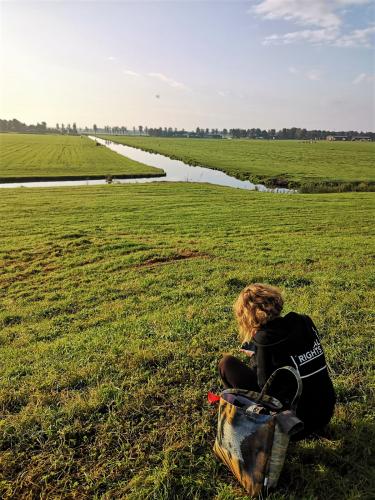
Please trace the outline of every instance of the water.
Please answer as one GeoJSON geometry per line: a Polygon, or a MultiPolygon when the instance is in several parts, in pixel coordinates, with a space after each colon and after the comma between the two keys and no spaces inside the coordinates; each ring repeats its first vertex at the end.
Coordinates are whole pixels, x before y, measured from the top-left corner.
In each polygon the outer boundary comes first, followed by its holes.
{"type": "MultiPolygon", "coordinates": [[[[156,177],[133,179],[114,179],[113,183],[138,183],[161,182],[181,182],[206,183],[243,189],[283,193],[291,193],[295,191],[283,188],[270,189],[261,184],[254,184],[249,181],[242,181],[226,174],[220,171],[198,166],[191,166],[179,160],[175,160],[160,154],[146,152],[142,150],[97,138],[96,140],[110,149],[131,159],[147,165],[163,169],[166,174],[165,177],[156,177]]],[[[53,181],[10,183],[0,184],[0,188],[23,187],[46,187],[69,186],[96,185],[104,184],[108,181],[104,180],[53,181]]],[[[94,136],[89,138],[95,140],[94,136]]]]}

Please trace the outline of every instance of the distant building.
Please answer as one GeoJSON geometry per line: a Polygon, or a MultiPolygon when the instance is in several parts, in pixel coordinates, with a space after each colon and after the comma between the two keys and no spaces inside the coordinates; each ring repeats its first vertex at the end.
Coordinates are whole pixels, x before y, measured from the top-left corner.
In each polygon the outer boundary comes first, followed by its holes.
{"type": "Polygon", "coordinates": [[[370,141],[372,140],[371,137],[367,136],[353,136],[351,140],[354,141],[370,141]]]}
{"type": "Polygon", "coordinates": [[[326,137],[326,140],[331,141],[346,141],[350,140],[350,137],[343,135],[330,135],[326,137]]]}
{"type": "Polygon", "coordinates": [[[191,132],[187,135],[184,136],[190,138],[195,138],[214,139],[221,139],[224,137],[220,134],[219,134],[203,133],[205,132],[199,133],[195,132],[191,132]]]}

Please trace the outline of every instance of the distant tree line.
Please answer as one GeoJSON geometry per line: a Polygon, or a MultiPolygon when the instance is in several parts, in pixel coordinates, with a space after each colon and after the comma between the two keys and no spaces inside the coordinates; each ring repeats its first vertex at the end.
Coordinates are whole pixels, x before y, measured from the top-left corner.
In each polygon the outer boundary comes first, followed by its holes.
{"type": "Polygon", "coordinates": [[[291,128],[285,128],[278,130],[274,129],[262,130],[258,128],[246,129],[229,129],[229,135],[234,138],[265,139],[286,139],[309,140],[320,140],[325,139],[329,136],[336,136],[347,137],[349,141],[353,137],[368,137],[375,141],[375,133],[371,132],[345,131],[313,130],[308,130],[304,128],[299,128],[293,127],[291,128]]]}
{"type": "Polygon", "coordinates": [[[57,123],[55,127],[48,127],[45,121],[35,124],[27,125],[23,123],[16,119],[8,120],[0,119],[0,132],[32,133],[42,134],[49,133],[74,135],[78,135],[76,123],[66,125],[57,123]]]}
{"type": "MultiPolygon", "coordinates": [[[[202,128],[198,127],[193,131],[186,131],[184,128],[180,129],[169,127],[160,127],[154,128],[143,126],[133,127],[129,129],[125,126],[106,126],[100,130],[107,134],[124,135],[145,135],[157,137],[178,137],[201,138],[225,138],[229,137],[234,138],[261,139],[276,139],[281,140],[285,139],[308,140],[325,140],[329,135],[345,137],[349,140],[353,137],[367,137],[375,141],[375,132],[344,131],[314,130],[310,130],[295,127],[289,128],[284,128],[279,130],[273,129],[263,130],[259,128],[244,129],[238,128],[224,129],[212,128],[202,128]]],[[[89,132],[86,126],[85,132],[89,132]]]]}
{"type": "Polygon", "coordinates": [[[205,129],[197,127],[195,131],[187,131],[184,129],[179,129],[170,127],[148,128],[147,127],[144,129],[148,131],[148,135],[153,136],[176,137],[181,137],[214,138],[222,138],[222,133],[219,132],[219,129],[205,129]]]}
{"type": "MultiPolygon", "coordinates": [[[[198,127],[193,131],[186,131],[184,128],[180,129],[169,127],[160,127],[154,128],[140,125],[129,129],[125,126],[107,126],[99,129],[95,123],[90,130],[87,126],[82,130],[88,135],[90,132],[120,135],[145,135],[157,137],[178,137],[201,138],[237,138],[279,140],[287,139],[306,140],[324,140],[329,136],[336,136],[345,137],[349,140],[354,137],[358,138],[365,137],[375,141],[375,132],[342,131],[320,130],[308,130],[304,128],[283,128],[279,130],[273,129],[263,130],[259,128],[244,129],[240,128],[223,129],[213,128],[202,128],[198,127]]],[[[48,127],[45,121],[32,125],[27,125],[15,119],[9,120],[0,119],[0,132],[36,133],[41,134],[48,133],[74,135],[78,134],[76,123],[66,125],[57,123],[55,127],[48,127]]]]}

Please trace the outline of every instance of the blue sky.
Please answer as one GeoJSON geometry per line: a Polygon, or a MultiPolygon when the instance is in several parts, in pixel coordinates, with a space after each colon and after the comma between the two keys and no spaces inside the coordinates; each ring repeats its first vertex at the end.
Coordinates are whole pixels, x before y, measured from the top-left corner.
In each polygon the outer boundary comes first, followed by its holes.
{"type": "Polygon", "coordinates": [[[374,90],[375,84],[374,44],[375,34],[374,3],[366,0],[281,0],[225,1],[61,1],[23,2],[15,0],[1,3],[1,117],[31,122],[46,120],[48,124],[75,122],[79,125],[169,126],[182,128],[209,127],[277,128],[294,126],[310,128],[375,130],[374,90]]]}

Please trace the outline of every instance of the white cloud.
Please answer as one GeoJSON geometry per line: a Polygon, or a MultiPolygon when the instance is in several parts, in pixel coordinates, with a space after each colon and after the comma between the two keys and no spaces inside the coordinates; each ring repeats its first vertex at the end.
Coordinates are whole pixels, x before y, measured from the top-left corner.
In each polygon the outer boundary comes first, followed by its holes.
{"type": "Polygon", "coordinates": [[[188,87],[184,84],[173,79],[161,73],[148,73],[148,76],[158,79],[163,82],[170,86],[170,87],[177,88],[185,90],[188,90],[188,87]]]}
{"type": "Polygon", "coordinates": [[[319,81],[321,78],[321,72],[320,70],[312,69],[310,70],[308,70],[305,74],[306,78],[313,81],[319,81]]]}
{"type": "Polygon", "coordinates": [[[327,28],[330,27],[338,27],[341,23],[341,18],[335,13],[334,2],[328,2],[324,0],[262,0],[260,3],[253,7],[253,11],[266,19],[282,19],[290,21],[294,21],[300,24],[318,26],[327,28]]]}
{"type": "Polygon", "coordinates": [[[154,72],[146,73],[148,74],[142,75],[142,74],[129,69],[121,71],[123,74],[128,76],[135,77],[139,77],[144,76],[157,79],[163,82],[173,88],[176,88],[184,90],[189,90],[189,89],[186,85],[171,78],[167,76],[162,73],[154,72]]]}
{"type": "Polygon", "coordinates": [[[116,60],[116,57],[112,56],[110,56],[109,55],[108,60],[112,61],[116,60]]]}
{"type": "Polygon", "coordinates": [[[354,79],[352,83],[356,85],[360,83],[364,80],[365,80],[367,75],[365,74],[367,73],[362,73],[360,74],[354,79]]]}
{"type": "Polygon", "coordinates": [[[262,0],[248,12],[253,12],[265,19],[281,19],[293,22],[298,25],[312,26],[307,29],[289,32],[285,34],[273,34],[266,37],[263,41],[263,45],[285,45],[302,42],[318,45],[326,44],[339,47],[371,47],[371,39],[375,31],[375,25],[364,28],[354,30],[347,34],[342,33],[343,17],[345,12],[344,7],[356,6],[370,3],[371,0],[262,0]]]}
{"type": "Polygon", "coordinates": [[[375,32],[375,26],[362,29],[357,29],[345,35],[340,34],[339,30],[333,29],[324,29],[310,30],[310,29],[291,32],[281,35],[275,34],[265,37],[262,44],[266,46],[273,45],[286,45],[305,42],[315,45],[329,45],[343,48],[348,47],[359,47],[370,48],[372,45],[372,38],[375,32]]]}
{"type": "Polygon", "coordinates": [[[357,85],[361,83],[371,83],[375,81],[375,76],[373,75],[369,75],[365,73],[361,73],[351,82],[355,85],[357,85]]]}
{"type": "Polygon", "coordinates": [[[312,68],[308,69],[300,69],[293,66],[292,66],[288,68],[289,73],[293,74],[294,75],[298,75],[309,80],[313,81],[317,81],[321,80],[322,75],[322,71],[321,70],[312,68]]]}
{"type": "Polygon", "coordinates": [[[130,76],[134,76],[135,77],[141,76],[140,74],[131,70],[123,70],[123,74],[130,76]]]}
{"type": "Polygon", "coordinates": [[[364,4],[369,3],[369,0],[336,0],[336,3],[340,5],[346,6],[351,5],[360,5],[364,4]]]}
{"type": "Polygon", "coordinates": [[[324,28],[337,28],[343,23],[340,15],[343,7],[348,7],[363,4],[370,3],[371,0],[281,0],[263,0],[253,7],[250,11],[255,13],[266,19],[283,19],[289,21],[293,21],[299,24],[317,26],[324,28]]]}
{"type": "Polygon", "coordinates": [[[335,41],[338,37],[338,33],[336,29],[322,29],[312,30],[308,29],[299,31],[291,32],[282,35],[274,34],[266,37],[263,41],[263,45],[287,45],[302,42],[306,42],[319,45],[323,43],[331,43],[335,41]]]}
{"type": "Polygon", "coordinates": [[[371,26],[363,29],[357,29],[346,35],[343,35],[337,38],[334,44],[339,47],[364,47],[371,48],[373,39],[375,34],[375,26],[371,26]]]}

